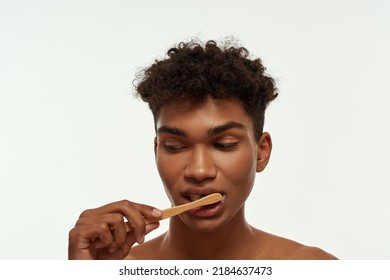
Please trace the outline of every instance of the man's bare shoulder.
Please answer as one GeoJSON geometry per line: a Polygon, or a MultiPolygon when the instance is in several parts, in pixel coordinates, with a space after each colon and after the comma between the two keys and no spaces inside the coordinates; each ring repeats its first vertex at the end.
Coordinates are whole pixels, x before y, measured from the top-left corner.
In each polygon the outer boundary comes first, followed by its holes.
{"type": "Polygon", "coordinates": [[[259,254],[261,255],[260,259],[268,259],[291,260],[334,260],[338,259],[334,256],[317,247],[307,246],[292,240],[278,236],[258,230],[259,245],[259,254]]]}
{"type": "Polygon", "coordinates": [[[291,259],[300,260],[337,260],[337,258],[321,249],[316,247],[301,245],[301,249],[300,247],[295,253],[291,255],[291,259]]]}

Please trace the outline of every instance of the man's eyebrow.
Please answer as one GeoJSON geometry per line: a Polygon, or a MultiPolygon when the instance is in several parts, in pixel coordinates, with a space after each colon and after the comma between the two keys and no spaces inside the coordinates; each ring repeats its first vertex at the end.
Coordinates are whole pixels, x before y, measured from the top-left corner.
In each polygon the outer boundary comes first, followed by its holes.
{"type": "MultiPolygon", "coordinates": [[[[228,122],[224,124],[220,125],[219,125],[208,130],[208,136],[211,137],[224,132],[230,129],[238,128],[239,129],[246,129],[246,126],[240,123],[239,123],[232,121],[233,122],[228,122]]],[[[166,133],[182,137],[186,137],[187,138],[188,136],[186,132],[180,129],[173,127],[165,126],[161,126],[161,127],[157,129],[157,133],[166,133]]]]}
{"type": "Polygon", "coordinates": [[[164,126],[160,126],[162,127],[158,128],[157,133],[166,133],[171,134],[182,137],[188,137],[187,133],[184,131],[174,127],[164,126]]]}
{"type": "Polygon", "coordinates": [[[214,136],[214,135],[222,133],[230,129],[236,128],[241,129],[246,129],[246,126],[240,123],[238,123],[233,121],[215,127],[210,129],[208,132],[208,136],[214,136]]]}

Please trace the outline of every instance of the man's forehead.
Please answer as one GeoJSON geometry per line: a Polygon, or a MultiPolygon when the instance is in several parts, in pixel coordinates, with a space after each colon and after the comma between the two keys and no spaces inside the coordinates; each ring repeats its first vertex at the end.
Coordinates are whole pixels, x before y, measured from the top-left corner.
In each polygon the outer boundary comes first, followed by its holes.
{"type": "Polygon", "coordinates": [[[203,114],[215,114],[216,110],[223,111],[227,109],[233,110],[236,112],[247,114],[242,102],[235,98],[220,98],[206,97],[208,98],[198,100],[196,99],[179,99],[176,101],[172,101],[160,107],[156,116],[156,120],[159,119],[162,114],[167,114],[167,113],[176,115],[177,114],[179,115],[186,112],[193,112],[201,110],[203,114]]]}
{"type": "Polygon", "coordinates": [[[206,129],[212,129],[218,126],[223,126],[227,124],[240,124],[238,125],[232,125],[231,128],[237,128],[241,127],[253,128],[253,122],[245,110],[240,101],[233,99],[210,99],[203,102],[192,103],[187,100],[170,104],[166,106],[162,107],[156,120],[156,130],[164,126],[172,128],[179,128],[183,130],[191,129],[191,126],[201,124],[206,129]]]}

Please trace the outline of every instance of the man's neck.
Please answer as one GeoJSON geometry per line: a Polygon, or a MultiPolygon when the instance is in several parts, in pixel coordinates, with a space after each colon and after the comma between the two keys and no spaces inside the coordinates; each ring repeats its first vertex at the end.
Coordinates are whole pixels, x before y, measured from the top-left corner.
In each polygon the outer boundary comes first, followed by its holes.
{"type": "Polygon", "coordinates": [[[255,236],[252,227],[246,222],[243,209],[241,209],[234,218],[220,228],[212,232],[198,231],[188,228],[179,217],[172,218],[170,222],[170,228],[163,241],[165,248],[169,248],[170,252],[174,254],[174,258],[183,259],[236,259],[242,253],[249,252],[245,250],[246,246],[249,249],[255,236]]]}

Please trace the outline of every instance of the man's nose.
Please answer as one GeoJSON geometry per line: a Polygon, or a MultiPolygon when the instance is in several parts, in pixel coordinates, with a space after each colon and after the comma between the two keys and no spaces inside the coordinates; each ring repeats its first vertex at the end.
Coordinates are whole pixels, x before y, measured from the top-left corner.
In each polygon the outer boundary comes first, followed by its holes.
{"type": "Polygon", "coordinates": [[[207,147],[202,146],[198,146],[193,149],[191,158],[189,157],[184,174],[187,179],[197,183],[202,183],[209,180],[216,179],[217,171],[211,152],[207,150],[207,147]]]}

